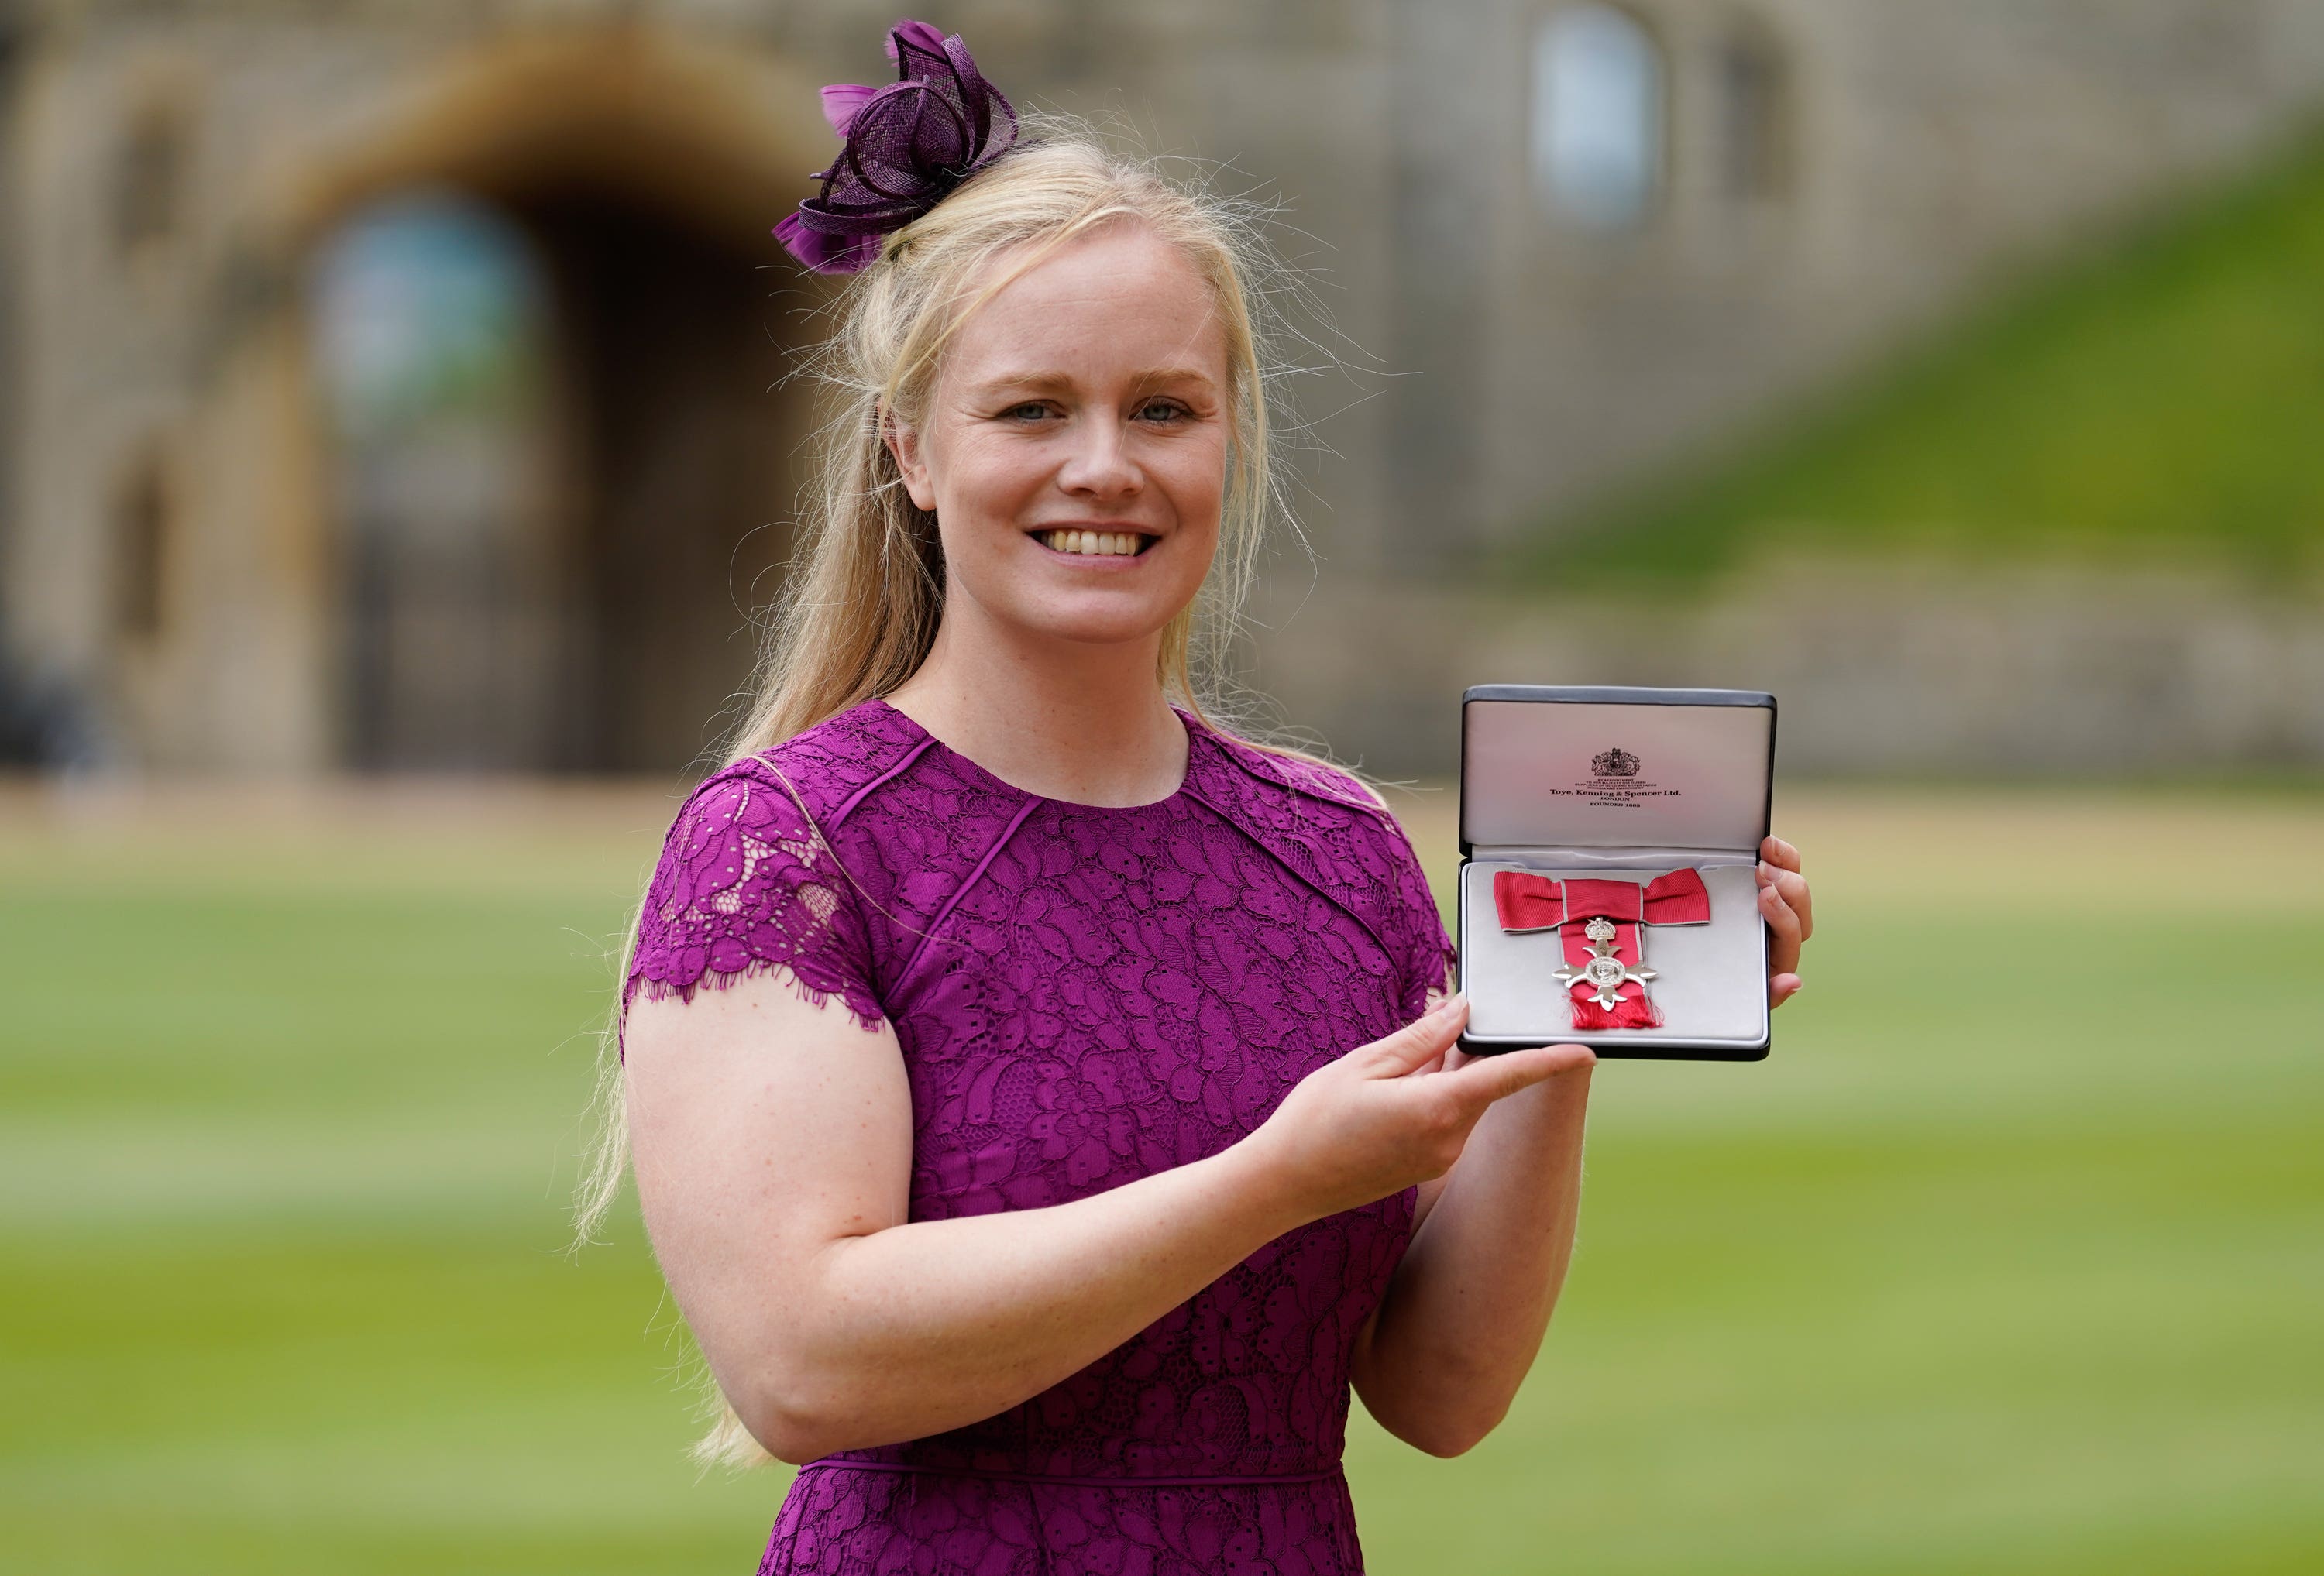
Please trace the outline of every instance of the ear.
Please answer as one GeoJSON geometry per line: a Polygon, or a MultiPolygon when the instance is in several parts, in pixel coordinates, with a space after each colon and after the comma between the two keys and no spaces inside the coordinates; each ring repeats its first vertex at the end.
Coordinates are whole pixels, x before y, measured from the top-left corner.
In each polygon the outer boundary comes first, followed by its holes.
{"type": "Polygon", "coordinates": [[[936,512],[936,494],[926,461],[925,451],[917,430],[889,412],[882,419],[882,439],[896,462],[908,495],[917,508],[932,514],[936,512]]]}

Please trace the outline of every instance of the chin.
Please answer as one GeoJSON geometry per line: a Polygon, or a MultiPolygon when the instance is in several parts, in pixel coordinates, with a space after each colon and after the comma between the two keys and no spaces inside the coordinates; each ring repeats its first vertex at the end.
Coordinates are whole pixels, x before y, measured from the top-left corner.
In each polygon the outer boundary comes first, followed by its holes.
{"type": "Polygon", "coordinates": [[[1194,599],[1202,584],[1198,579],[1188,585],[1156,584],[1100,587],[1085,586],[1028,585],[1021,587],[1008,613],[1010,622],[1051,639],[1087,645],[1127,644],[1154,639],[1194,599]]]}
{"type": "Polygon", "coordinates": [[[1079,645],[1105,646],[1130,644],[1149,640],[1166,628],[1176,609],[1111,610],[1061,613],[1055,610],[1026,618],[1022,622],[1046,638],[1079,645]]]}

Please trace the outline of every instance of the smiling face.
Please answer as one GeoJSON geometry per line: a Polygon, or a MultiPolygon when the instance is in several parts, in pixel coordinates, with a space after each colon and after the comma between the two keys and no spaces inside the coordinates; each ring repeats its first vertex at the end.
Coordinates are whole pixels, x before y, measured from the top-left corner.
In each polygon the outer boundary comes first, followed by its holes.
{"type": "Polygon", "coordinates": [[[1069,242],[1010,282],[962,323],[944,350],[935,385],[917,426],[895,428],[890,440],[913,502],[936,515],[946,563],[945,618],[987,619],[1016,634],[1090,645],[1152,641],[1196,594],[1218,544],[1231,425],[1226,335],[1204,278],[1179,251],[1138,223],[1108,224],[1069,242]]]}

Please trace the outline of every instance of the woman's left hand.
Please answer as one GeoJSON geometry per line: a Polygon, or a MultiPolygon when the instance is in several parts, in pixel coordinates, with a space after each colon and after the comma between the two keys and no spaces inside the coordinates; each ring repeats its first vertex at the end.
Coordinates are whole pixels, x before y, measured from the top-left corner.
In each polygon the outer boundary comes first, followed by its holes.
{"type": "Polygon", "coordinates": [[[1798,850],[1779,837],[1768,836],[1761,845],[1757,873],[1759,908],[1770,929],[1769,999],[1771,1008],[1779,1007],[1800,989],[1803,982],[1797,972],[1803,943],[1812,935],[1812,897],[1798,850]]]}

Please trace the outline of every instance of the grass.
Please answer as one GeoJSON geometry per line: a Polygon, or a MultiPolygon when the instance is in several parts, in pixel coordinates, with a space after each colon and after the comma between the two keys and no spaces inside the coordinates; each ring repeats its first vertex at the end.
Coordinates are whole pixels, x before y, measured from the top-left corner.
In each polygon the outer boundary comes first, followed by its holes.
{"type": "Polygon", "coordinates": [[[2313,136],[2223,189],[2206,190],[2149,219],[2101,252],[2062,261],[2006,286],[1965,320],[1709,462],[1657,475],[1524,538],[1509,567],[1517,585],[1572,586],[1586,573],[1610,584],[1705,582],[1752,555],[1772,552],[1910,555],[1976,562],[2045,558],[2192,564],[2236,571],[2256,585],[2314,572],[2324,539],[2324,471],[2310,457],[2324,411],[2324,135],[2313,136]],[[1599,544],[1579,562],[1569,548],[1579,532],[1599,544]]]}
{"type": "MultiPolygon", "coordinates": [[[[2316,1028],[2324,1001],[2324,805],[2310,797],[1963,793],[1792,796],[1783,821],[1812,858],[1823,929],[1770,1062],[1755,1066],[1610,1064],[1598,1077],[1583,1242],[1549,1346],[1510,1420],[1478,1451],[1451,1462],[1418,1456],[1358,1418],[1350,1466],[1371,1568],[1392,1572],[2293,1572],[2324,1568],[2324,1072],[2316,1028]],[[2251,899],[2234,916],[2200,907],[2211,876],[2251,899]]],[[[10,982],[0,1087],[0,1569],[48,1572],[710,1572],[750,1570],[781,1494],[783,1474],[699,1479],[680,1456],[693,1428],[672,1371],[684,1347],[632,1217],[576,1263],[558,1256],[604,945],[669,806],[644,799],[569,817],[55,819],[18,804],[0,817],[0,949],[10,982]]],[[[1412,814],[1425,849],[1450,849],[1441,801],[1412,814]]]]}

